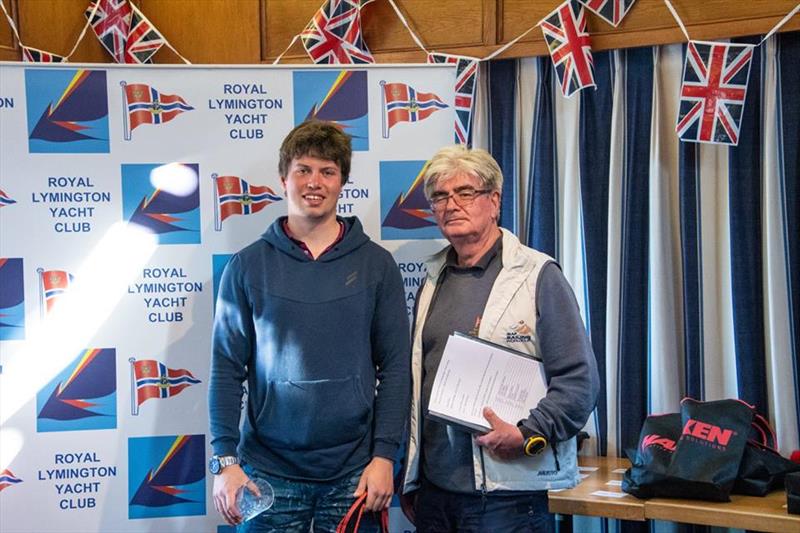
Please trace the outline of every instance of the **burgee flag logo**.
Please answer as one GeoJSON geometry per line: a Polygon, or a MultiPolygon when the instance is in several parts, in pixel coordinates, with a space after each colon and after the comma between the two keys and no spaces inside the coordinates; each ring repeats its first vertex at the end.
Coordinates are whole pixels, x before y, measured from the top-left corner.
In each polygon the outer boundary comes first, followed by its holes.
{"type": "Polygon", "coordinates": [[[421,92],[410,85],[398,82],[389,83],[380,81],[383,112],[382,121],[383,138],[389,139],[391,129],[399,123],[415,123],[426,119],[438,111],[450,107],[435,93],[421,92]]]}
{"type": "Polygon", "coordinates": [[[186,369],[176,369],[168,367],[160,361],[148,359],[137,360],[129,357],[129,362],[131,366],[131,414],[135,416],[139,414],[139,408],[146,400],[173,397],[188,387],[202,382],[186,369]]]}
{"type": "Polygon", "coordinates": [[[0,208],[7,206],[13,205],[14,204],[18,202],[2,190],[0,188],[0,208]]]}
{"type": "Polygon", "coordinates": [[[7,488],[18,484],[22,482],[23,480],[16,476],[8,469],[4,469],[0,474],[0,493],[7,488]]]}
{"type": "Polygon", "coordinates": [[[121,81],[122,85],[124,140],[131,140],[133,130],[144,124],[162,124],[171,121],[184,112],[194,110],[181,96],[161,93],[155,88],[146,84],[138,83],[127,84],[121,81]]]}
{"type": "Polygon", "coordinates": [[[39,282],[40,310],[40,315],[43,319],[55,308],[59,301],[70,289],[74,283],[75,278],[72,274],[64,270],[46,270],[40,267],[37,271],[39,282]]]}
{"type": "Polygon", "coordinates": [[[268,186],[254,185],[239,177],[230,175],[220,176],[215,173],[211,176],[214,181],[215,205],[215,231],[221,231],[225,220],[234,215],[249,215],[259,212],[267,206],[283,199],[268,186]]]}

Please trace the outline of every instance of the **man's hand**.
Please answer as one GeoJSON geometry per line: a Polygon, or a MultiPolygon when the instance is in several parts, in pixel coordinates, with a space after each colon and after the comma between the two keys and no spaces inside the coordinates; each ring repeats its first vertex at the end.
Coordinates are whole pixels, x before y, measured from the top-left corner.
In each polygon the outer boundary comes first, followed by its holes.
{"type": "Polygon", "coordinates": [[[371,511],[380,511],[389,506],[393,492],[393,462],[388,459],[380,457],[374,457],[364,470],[359,481],[357,488],[353,495],[358,499],[366,490],[367,496],[365,505],[365,509],[371,511]]]}
{"type": "Polygon", "coordinates": [[[239,489],[244,487],[258,497],[260,497],[260,492],[255,484],[251,481],[238,464],[226,466],[219,474],[214,476],[213,489],[213,500],[215,508],[223,517],[228,524],[232,525],[236,525],[240,523],[242,519],[242,515],[236,505],[236,497],[239,489]]]}
{"type": "Polygon", "coordinates": [[[483,412],[483,416],[489,423],[493,430],[476,438],[476,443],[488,449],[490,453],[502,459],[513,459],[523,455],[523,445],[524,439],[519,429],[514,425],[506,422],[496,415],[496,414],[490,407],[484,407],[483,412]]]}

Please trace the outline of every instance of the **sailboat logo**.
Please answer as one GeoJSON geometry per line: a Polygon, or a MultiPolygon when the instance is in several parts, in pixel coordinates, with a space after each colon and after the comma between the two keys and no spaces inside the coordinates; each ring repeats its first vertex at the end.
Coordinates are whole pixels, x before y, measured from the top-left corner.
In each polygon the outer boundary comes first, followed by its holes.
{"type": "Polygon", "coordinates": [[[109,153],[108,101],[105,71],[80,69],[76,70],[27,69],[25,73],[29,146],[30,153],[109,153]]]}
{"type": "Polygon", "coordinates": [[[156,235],[160,244],[200,244],[200,218],[199,167],[197,163],[174,164],[187,181],[185,191],[171,191],[153,186],[151,176],[161,164],[121,164],[123,203],[123,215],[124,219],[156,235]]]}
{"type": "Polygon", "coordinates": [[[296,125],[311,118],[334,123],[351,137],[353,151],[365,151],[369,149],[368,95],[367,84],[367,71],[344,70],[342,71],[298,71],[293,73],[294,95],[294,117],[296,125]]]}
{"type": "Polygon", "coordinates": [[[161,436],[149,437],[136,437],[128,439],[129,489],[129,519],[177,516],[205,515],[205,435],[194,435],[161,436]]]}
{"type": "Polygon", "coordinates": [[[37,394],[37,432],[112,429],[117,427],[116,398],[116,365],[115,360],[116,350],[112,348],[88,348],[83,351],[42,389],[37,394]]]}
{"type": "Polygon", "coordinates": [[[435,239],[441,236],[429,204],[424,194],[423,177],[426,161],[380,161],[380,168],[381,238],[385,240],[402,239],[435,239]]]}

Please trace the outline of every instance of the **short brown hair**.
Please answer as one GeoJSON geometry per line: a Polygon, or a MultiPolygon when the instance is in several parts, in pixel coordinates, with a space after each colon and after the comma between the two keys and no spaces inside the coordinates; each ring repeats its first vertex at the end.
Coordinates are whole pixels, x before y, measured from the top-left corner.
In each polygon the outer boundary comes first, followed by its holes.
{"type": "Polygon", "coordinates": [[[342,184],[346,183],[350,172],[352,152],[351,137],[333,123],[312,119],[304,122],[295,127],[284,139],[279,151],[279,172],[281,177],[286,177],[292,161],[297,158],[309,156],[332,161],[338,165],[342,175],[342,184]]]}

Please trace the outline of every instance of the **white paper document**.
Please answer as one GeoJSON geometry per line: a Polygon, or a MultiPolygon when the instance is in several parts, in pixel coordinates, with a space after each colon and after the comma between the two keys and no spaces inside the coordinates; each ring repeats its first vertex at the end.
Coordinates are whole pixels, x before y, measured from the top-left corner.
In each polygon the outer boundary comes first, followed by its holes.
{"type": "Polygon", "coordinates": [[[500,418],[513,425],[529,416],[529,410],[536,406],[547,390],[543,364],[532,355],[518,352],[484,340],[457,333],[449,337],[434,380],[428,412],[429,416],[479,432],[486,432],[491,429],[482,412],[485,406],[491,407],[500,418]]]}
{"type": "Polygon", "coordinates": [[[608,497],[613,498],[624,498],[628,496],[628,494],[621,492],[615,492],[609,491],[599,490],[591,493],[591,495],[596,496],[608,497]]]}

